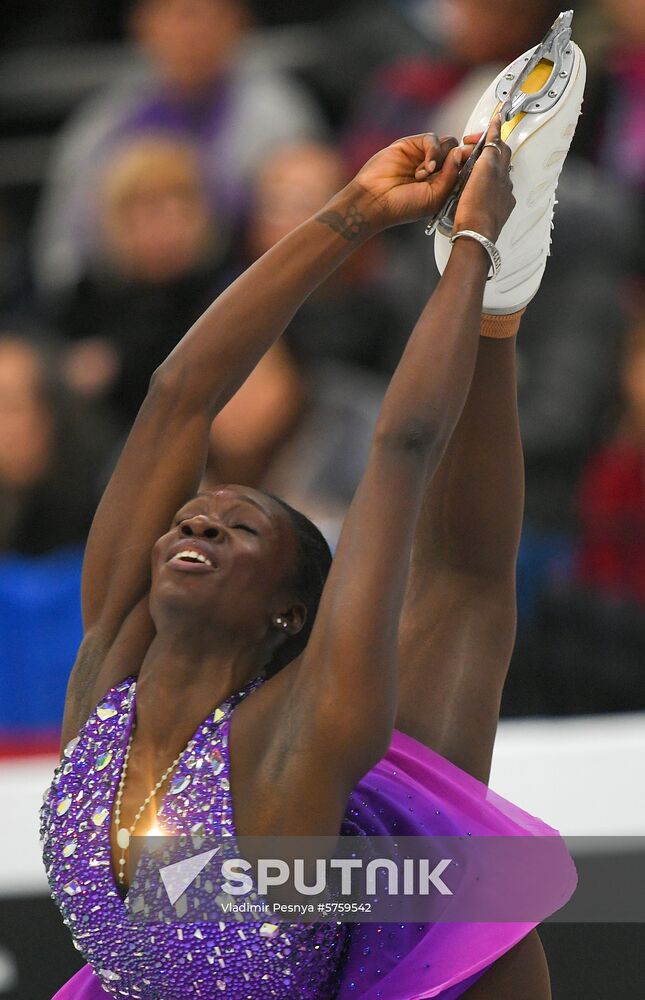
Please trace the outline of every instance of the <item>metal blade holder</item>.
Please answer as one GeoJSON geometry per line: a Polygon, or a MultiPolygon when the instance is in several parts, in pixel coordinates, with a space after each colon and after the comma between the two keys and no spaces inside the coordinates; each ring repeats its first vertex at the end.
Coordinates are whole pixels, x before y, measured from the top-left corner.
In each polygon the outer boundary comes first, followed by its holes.
{"type": "MultiPolygon", "coordinates": [[[[521,56],[509,66],[496,87],[496,96],[500,103],[496,114],[501,114],[503,123],[509,121],[519,114],[539,114],[552,108],[560,99],[570,81],[574,62],[573,48],[570,43],[572,30],[573,10],[560,13],[542,40],[529,56],[521,56]],[[522,91],[522,85],[542,60],[547,60],[553,63],[549,77],[540,89],[532,93],[522,91]]],[[[459,172],[454,188],[443,206],[429,221],[425,230],[426,235],[431,235],[437,230],[448,238],[452,235],[457,207],[462,193],[486,142],[487,128],[459,172]]]]}

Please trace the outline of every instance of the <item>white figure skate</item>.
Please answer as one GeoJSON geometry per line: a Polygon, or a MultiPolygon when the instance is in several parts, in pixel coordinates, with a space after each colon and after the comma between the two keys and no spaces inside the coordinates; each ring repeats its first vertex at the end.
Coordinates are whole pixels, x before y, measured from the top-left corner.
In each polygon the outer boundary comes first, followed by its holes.
{"type": "Polygon", "coordinates": [[[444,270],[452,249],[450,242],[458,200],[483,146],[486,130],[494,114],[502,113],[501,138],[510,146],[513,188],[516,205],[496,243],[503,261],[499,273],[487,282],[483,310],[493,314],[509,314],[523,308],[537,293],[549,252],[557,183],[572,140],[581,110],[586,74],[585,60],[581,51],[571,40],[572,11],[561,13],[541,43],[507,66],[483,95],[469,118],[463,135],[485,132],[474,152],[461,170],[456,187],[441,212],[429,222],[426,233],[435,232],[435,256],[440,272],[444,270]]]}

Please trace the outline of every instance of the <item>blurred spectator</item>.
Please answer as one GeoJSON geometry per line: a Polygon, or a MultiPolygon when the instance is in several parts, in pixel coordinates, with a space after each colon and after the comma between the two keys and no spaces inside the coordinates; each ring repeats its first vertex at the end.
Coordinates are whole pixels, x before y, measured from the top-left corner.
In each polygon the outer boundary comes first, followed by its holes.
{"type": "MultiPolygon", "coordinates": [[[[615,395],[616,358],[624,325],[625,279],[636,270],[638,247],[638,207],[620,182],[620,170],[609,176],[570,156],[560,182],[552,254],[542,286],[523,321],[519,341],[519,402],[527,472],[526,525],[535,543],[551,551],[557,535],[565,536],[572,530],[572,495],[582,464],[603,433],[605,415],[615,395]]],[[[427,129],[459,136],[479,96],[502,66],[538,42],[559,12],[560,4],[547,0],[521,6],[507,0],[440,0],[434,6],[433,31],[442,48],[423,58],[398,60],[380,70],[367,82],[347,132],[349,154],[355,166],[399,134],[427,129]]],[[[431,240],[424,240],[422,226],[410,226],[388,234],[389,259],[383,278],[402,309],[401,328],[408,330],[436,280],[431,240]]],[[[623,156],[624,142],[640,143],[638,129],[611,147],[614,160],[623,156]]]]}
{"type": "MultiPolygon", "coordinates": [[[[396,332],[396,314],[382,284],[382,269],[385,265],[380,241],[373,239],[318,288],[297,313],[286,332],[286,340],[296,357],[304,363],[327,359],[341,361],[387,371],[391,368],[392,341],[396,332]]],[[[244,241],[247,261],[257,259],[291,230],[321,209],[333,194],[344,186],[349,179],[346,166],[338,151],[330,145],[309,142],[284,146],[261,164],[254,180],[251,196],[251,208],[244,241]]]]}
{"type": "Polygon", "coordinates": [[[295,362],[285,343],[280,341],[262,360],[213,423],[205,489],[220,481],[240,482],[275,493],[300,509],[317,523],[332,546],[336,544],[344,516],[365,467],[372,433],[385,387],[381,379],[353,367],[330,362],[308,367],[306,373],[295,362]]]}
{"type": "Polygon", "coordinates": [[[345,165],[339,153],[333,146],[317,142],[304,142],[286,145],[275,151],[259,165],[254,179],[247,241],[251,255],[256,259],[288,233],[324,206],[327,200],[349,181],[345,165]]]}
{"type": "MultiPolygon", "coordinates": [[[[590,59],[584,109],[574,142],[574,150],[632,185],[639,196],[639,214],[641,221],[645,218],[645,5],[639,0],[601,0],[601,6],[607,16],[608,29],[598,51],[590,59]]],[[[645,272],[645,248],[641,239],[638,248],[638,267],[642,285],[645,272]]]]}
{"type": "MultiPolygon", "coordinates": [[[[628,277],[633,273],[635,250],[639,239],[638,218],[632,193],[591,165],[570,155],[560,178],[550,257],[541,286],[523,318],[518,341],[518,395],[527,476],[526,527],[542,535],[567,534],[573,529],[572,496],[583,464],[606,432],[606,421],[617,394],[617,363],[626,323],[628,277]]],[[[383,279],[408,315],[401,327],[408,330],[438,279],[432,240],[425,237],[423,223],[395,230],[383,279]]]]}
{"type": "Polygon", "coordinates": [[[620,185],[586,163],[569,156],[560,181],[551,254],[540,290],[528,309],[518,337],[519,381],[519,404],[527,477],[526,518],[528,528],[543,533],[571,532],[575,522],[571,501],[583,463],[605,434],[609,414],[616,401],[618,389],[617,366],[626,325],[627,309],[627,280],[633,269],[638,233],[634,201],[620,185]]]}
{"type": "MultiPolygon", "coordinates": [[[[356,95],[376,70],[400,57],[427,55],[429,50],[436,51],[435,32],[435,0],[330,0],[317,0],[317,5],[324,6],[324,18],[298,71],[317,96],[334,128],[342,128],[356,95]]],[[[300,4],[301,12],[308,6],[300,4]]],[[[299,0],[291,0],[290,6],[299,0]]]]}
{"type": "Polygon", "coordinates": [[[609,601],[636,601],[645,607],[645,324],[641,319],[628,339],[622,371],[624,409],[618,433],[614,440],[592,457],[582,479],[579,500],[582,533],[580,542],[579,575],[581,583],[600,594],[604,594],[609,601]]]}
{"type": "Polygon", "coordinates": [[[108,429],[73,396],[57,374],[55,356],[23,337],[9,332],[0,335],[0,553],[41,554],[60,546],[83,544],[95,509],[107,455],[112,442],[108,429]]]}
{"type": "Polygon", "coordinates": [[[203,256],[210,238],[207,200],[194,148],[162,138],[145,140],[127,148],[107,166],[102,193],[102,205],[106,256],[125,277],[155,283],[172,279],[176,274],[191,269],[203,256]]]}
{"type": "Polygon", "coordinates": [[[537,558],[524,545],[520,553],[519,576],[522,580],[522,561],[531,574],[533,614],[521,630],[504,698],[504,715],[565,714],[645,709],[645,538],[645,326],[640,318],[628,337],[622,367],[623,410],[616,437],[588,461],[577,493],[580,536],[568,562],[554,545],[537,558]]]}
{"type": "MultiPolygon", "coordinates": [[[[551,261],[541,290],[523,322],[520,340],[520,407],[527,465],[527,522],[541,532],[567,532],[571,526],[571,494],[582,463],[600,435],[604,415],[614,390],[612,373],[623,322],[621,314],[624,278],[635,267],[635,206],[619,184],[605,182],[601,173],[569,158],[561,183],[551,261]]],[[[415,6],[433,11],[428,20],[435,44],[426,56],[396,60],[374,73],[359,96],[346,133],[346,147],[353,167],[400,134],[428,130],[460,136],[471,110],[501,67],[538,42],[560,11],[560,4],[547,0],[519,6],[510,0],[442,0],[415,6]]],[[[400,311],[399,328],[408,332],[437,279],[430,240],[424,239],[421,225],[386,233],[388,257],[383,284],[400,311]]],[[[394,338],[397,356],[402,342],[394,338]]]]}
{"type": "Polygon", "coordinates": [[[585,98],[584,112],[575,142],[575,149],[645,191],[645,5],[639,0],[600,0],[608,19],[608,29],[601,49],[590,62],[590,72],[585,98]]]}
{"type": "Polygon", "coordinates": [[[528,626],[543,596],[570,573],[571,556],[577,527],[574,500],[581,469],[604,436],[618,393],[617,366],[626,325],[626,279],[632,266],[633,250],[637,237],[633,200],[617,183],[609,184],[602,172],[570,155],[560,180],[550,258],[540,289],[524,316],[518,338],[518,397],[526,473],[525,523],[517,570],[520,631],[528,626]]]}
{"type": "Polygon", "coordinates": [[[223,249],[219,241],[219,231],[208,202],[199,163],[193,146],[170,139],[149,137],[124,148],[109,160],[98,188],[102,208],[95,264],[76,286],[59,295],[57,304],[51,303],[49,317],[75,344],[68,354],[66,369],[69,381],[86,396],[109,396],[122,423],[129,426],[143,400],[152,373],[218,292],[218,267],[223,249]]]}
{"type": "Polygon", "coordinates": [[[429,128],[439,133],[459,134],[481,93],[502,67],[539,41],[560,10],[560,4],[551,0],[541,0],[528,4],[518,4],[511,0],[437,0],[433,7],[434,46],[428,54],[397,59],[378,69],[358,94],[347,132],[347,148],[352,166],[357,167],[379,149],[405,134],[414,134],[429,128]]]}
{"type": "Polygon", "coordinates": [[[92,257],[96,239],[98,206],[95,189],[98,171],[115,146],[130,138],[164,131],[175,137],[189,138],[199,146],[213,201],[222,222],[235,220],[243,205],[249,176],[272,148],[294,139],[316,133],[320,126],[316,110],[295,84],[272,71],[247,62],[242,45],[252,26],[246,0],[135,0],[131,20],[132,32],[149,58],[148,69],[122,81],[119,86],[83,107],[64,131],[52,167],[37,226],[36,269],[40,287],[49,290],[71,285],[92,257]]]}

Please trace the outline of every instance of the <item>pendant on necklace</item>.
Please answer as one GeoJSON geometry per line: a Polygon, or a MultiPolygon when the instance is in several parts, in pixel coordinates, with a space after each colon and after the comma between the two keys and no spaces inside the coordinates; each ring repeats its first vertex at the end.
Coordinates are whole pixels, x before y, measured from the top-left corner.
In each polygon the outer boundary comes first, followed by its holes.
{"type": "Polygon", "coordinates": [[[125,851],[128,848],[130,839],[130,833],[128,829],[124,828],[120,828],[117,832],[116,838],[118,846],[125,851]]]}

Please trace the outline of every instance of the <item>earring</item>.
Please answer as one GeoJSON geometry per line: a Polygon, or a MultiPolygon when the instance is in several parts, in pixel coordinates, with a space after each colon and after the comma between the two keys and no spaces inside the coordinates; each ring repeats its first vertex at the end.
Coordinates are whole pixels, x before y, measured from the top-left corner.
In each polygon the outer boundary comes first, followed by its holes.
{"type": "Polygon", "coordinates": [[[277,616],[275,620],[275,624],[278,625],[282,626],[282,628],[287,628],[288,626],[288,622],[281,616],[277,616]]]}

